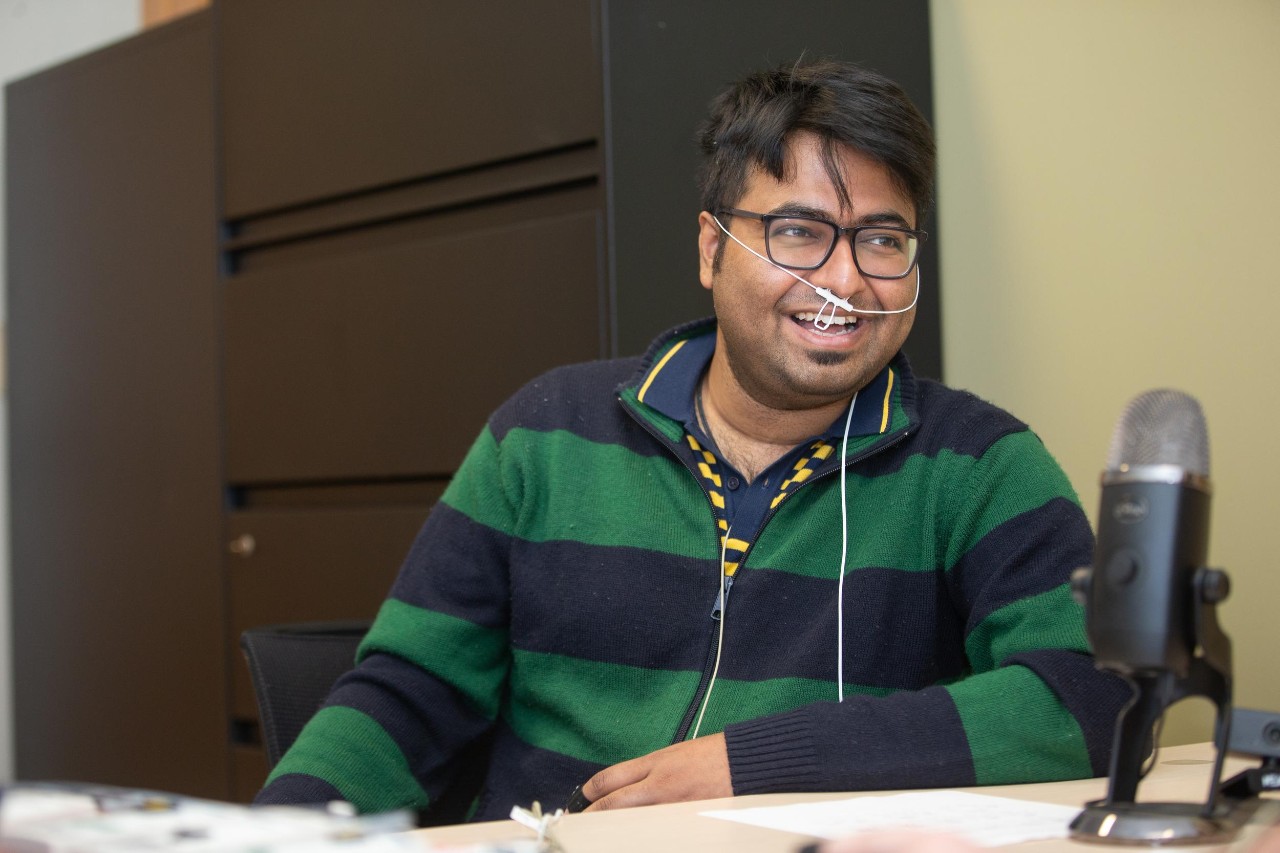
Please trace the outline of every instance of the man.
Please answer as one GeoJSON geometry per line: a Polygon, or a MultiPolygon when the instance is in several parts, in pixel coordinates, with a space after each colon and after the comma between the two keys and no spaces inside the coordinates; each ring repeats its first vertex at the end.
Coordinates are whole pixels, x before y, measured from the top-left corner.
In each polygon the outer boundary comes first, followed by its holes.
{"type": "Polygon", "coordinates": [[[560,806],[578,784],[592,809],[760,792],[946,786],[1036,781],[1104,774],[1114,719],[1128,692],[1120,681],[1095,670],[1068,586],[1069,572],[1091,560],[1090,529],[1065,476],[1026,425],[973,397],[914,377],[900,349],[910,330],[919,293],[918,253],[933,182],[933,145],[928,125],[894,83],[856,67],[820,61],[751,76],[717,99],[701,139],[706,158],[698,240],[701,284],[712,293],[716,317],[664,334],[644,357],[566,367],[535,380],[495,412],[420,535],[350,672],[272,774],[259,802],[350,800],[361,810],[430,806],[468,768],[485,771],[473,818],[504,818],[513,804],[560,806]]]}

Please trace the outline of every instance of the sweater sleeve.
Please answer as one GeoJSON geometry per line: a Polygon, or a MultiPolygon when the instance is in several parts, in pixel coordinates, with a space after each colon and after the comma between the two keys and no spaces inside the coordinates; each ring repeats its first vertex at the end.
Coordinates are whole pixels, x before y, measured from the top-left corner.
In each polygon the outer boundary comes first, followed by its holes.
{"type": "Polygon", "coordinates": [[[961,677],[921,689],[881,695],[852,694],[842,702],[819,702],[725,728],[735,794],[776,791],[885,789],[1023,783],[1105,775],[1116,715],[1130,695],[1123,680],[1096,669],[1085,638],[1083,610],[1070,596],[1069,573],[1092,560],[1092,533],[1067,479],[1033,433],[1023,430],[996,440],[957,483],[942,464],[931,495],[922,492],[919,507],[935,513],[940,582],[963,627],[953,640],[964,647],[965,670],[961,677]]]}
{"type": "Polygon", "coordinates": [[[346,799],[364,813],[400,808],[428,809],[440,799],[462,768],[494,722],[509,665],[507,565],[512,504],[501,483],[498,444],[487,429],[478,438],[439,504],[432,510],[358,654],[356,667],[337,682],[325,703],[271,773],[256,803],[290,804],[346,799]]]}

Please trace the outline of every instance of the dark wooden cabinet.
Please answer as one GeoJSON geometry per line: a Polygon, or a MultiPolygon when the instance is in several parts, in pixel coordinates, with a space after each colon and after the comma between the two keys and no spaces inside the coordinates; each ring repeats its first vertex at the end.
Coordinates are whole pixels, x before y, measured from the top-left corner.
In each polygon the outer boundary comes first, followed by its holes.
{"type": "Polygon", "coordinates": [[[224,483],[220,456],[219,331],[216,308],[217,228],[211,26],[204,15],[174,24],[10,85],[6,93],[9,421],[16,768],[18,778],[100,781],[225,797],[228,792],[227,700],[222,515],[224,483]]]}
{"type": "Polygon", "coordinates": [[[599,26],[593,0],[557,0],[547,3],[476,0],[466,3],[378,0],[355,4],[341,0],[224,0],[218,4],[224,212],[227,220],[236,221],[324,200],[342,198],[600,140],[602,123],[599,26]]]}
{"type": "Polygon", "coordinates": [[[601,349],[599,275],[603,257],[602,218],[597,191],[577,190],[488,205],[483,216],[436,214],[367,235],[388,240],[376,245],[346,245],[343,251],[238,272],[227,277],[223,293],[228,478],[235,484],[357,480],[445,475],[454,470],[492,408],[531,377],[556,365],[595,358],[601,349]]]}
{"type": "MultiPolygon", "coordinates": [[[[557,364],[638,352],[663,328],[711,311],[696,275],[696,128],[712,95],[744,71],[805,55],[859,59],[900,80],[927,112],[931,104],[927,2],[688,3],[683,0],[481,0],[463,5],[407,0],[217,0],[212,9],[15,83],[8,88],[8,300],[18,777],[80,779],[234,799],[251,796],[266,770],[255,741],[256,711],[236,639],[243,628],[265,623],[373,616],[416,532],[490,411],[522,383],[557,364]]],[[[928,275],[910,351],[921,373],[940,373],[936,274],[928,275]]],[[[936,271],[935,240],[924,267],[936,271]]]]}

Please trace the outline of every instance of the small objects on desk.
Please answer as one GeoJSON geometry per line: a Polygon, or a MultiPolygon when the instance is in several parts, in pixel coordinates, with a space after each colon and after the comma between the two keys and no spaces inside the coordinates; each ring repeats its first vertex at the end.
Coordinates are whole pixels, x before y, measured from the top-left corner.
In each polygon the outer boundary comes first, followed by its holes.
{"type": "Polygon", "coordinates": [[[552,828],[562,818],[565,813],[564,809],[558,809],[552,813],[543,813],[539,801],[535,801],[528,810],[518,806],[513,806],[510,816],[512,820],[536,832],[538,844],[552,850],[557,850],[561,849],[556,839],[551,833],[552,828]]]}
{"type": "Polygon", "coordinates": [[[420,844],[407,831],[414,823],[406,811],[359,817],[316,808],[288,807],[250,807],[148,791],[92,785],[65,785],[30,783],[5,787],[0,805],[0,848],[28,849],[56,853],[91,851],[105,853],[144,850],[216,850],[220,853],[275,853],[335,850],[344,853],[379,853],[420,849],[420,844]]]}

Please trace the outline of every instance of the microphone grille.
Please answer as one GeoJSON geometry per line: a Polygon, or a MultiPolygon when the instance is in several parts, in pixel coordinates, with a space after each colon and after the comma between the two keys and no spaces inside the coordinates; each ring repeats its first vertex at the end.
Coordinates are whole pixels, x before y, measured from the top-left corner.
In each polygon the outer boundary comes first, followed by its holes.
{"type": "Polygon", "coordinates": [[[1131,400],[1122,414],[1113,435],[1107,466],[1109,470],[1117,470],[1123,465],[1173,465],[1207,478],[1209,474],[1209,454],[1206,422],[1201,407],[1195,398],[1180,391],[1169,389],[1156,389],[1141,394],[1131,400]]]}

